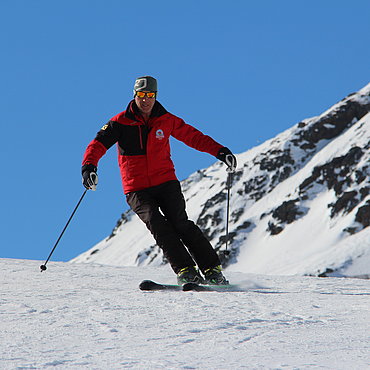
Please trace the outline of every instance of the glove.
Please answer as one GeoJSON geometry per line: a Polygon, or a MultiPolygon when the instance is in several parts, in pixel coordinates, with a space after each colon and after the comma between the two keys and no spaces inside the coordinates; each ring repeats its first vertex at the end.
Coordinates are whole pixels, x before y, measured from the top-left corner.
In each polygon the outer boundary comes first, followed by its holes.
{"type": "Polygon", "coordinates": [[[220,149],[216,157],[218,159],[224,162],[228,167],[228,171],[233,172],[235,172],[237,165],[237,159],[227,147],[224,147],[220,149]]]}
{"type": "Polygon", "coordinates": [[[95,191],[96,189],[96,185],[98,184],[97,167],[91,164],[87,164],[82,166],[82,182],[85,188],[91,190],[95,191]]]}

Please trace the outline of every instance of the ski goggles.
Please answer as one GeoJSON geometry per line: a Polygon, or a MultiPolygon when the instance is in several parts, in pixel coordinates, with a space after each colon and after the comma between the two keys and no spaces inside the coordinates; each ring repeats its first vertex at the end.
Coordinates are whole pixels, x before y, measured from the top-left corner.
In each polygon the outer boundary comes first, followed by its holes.
{"type": "Polygon", "coordinates": [[[139,98],[144,98],[145,96],[149,98],[155,98],[156,96],[156,92],[145,92],[137,91],[136,94],[139,98]]]}

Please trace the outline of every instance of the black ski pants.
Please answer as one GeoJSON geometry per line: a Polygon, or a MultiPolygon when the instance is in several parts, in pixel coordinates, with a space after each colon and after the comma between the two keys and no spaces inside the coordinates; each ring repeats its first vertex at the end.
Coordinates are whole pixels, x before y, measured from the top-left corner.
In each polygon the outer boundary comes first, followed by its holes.
{"type": "Polygon", "coordinates": [[[203,234],[199,227],[195,225],[193,221],[189,220],[185,208],[185,201],[179,181],[167,181],[160,185],[129,193],[126,196],[127,201],[132,209],[146,225],[152,234],[158,245],[163,251],[165,257],[169,262],[175,273],[185,267],[198,265],[201,271],[220,265],[220,259],[210,243],[203,234]]]}

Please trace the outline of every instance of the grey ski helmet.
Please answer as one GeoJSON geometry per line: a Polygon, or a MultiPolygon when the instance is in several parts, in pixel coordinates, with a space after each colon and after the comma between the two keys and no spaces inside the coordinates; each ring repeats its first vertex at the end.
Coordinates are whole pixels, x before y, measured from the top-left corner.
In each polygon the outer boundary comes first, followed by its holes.
{"type": "Polygon", "coordinates": [[[134,94],[138,91],[157,92],[157,81],[154,77],[148,76],[144,76],[142,77],[138,77],[135,82],[134,89],[134,94]]]}

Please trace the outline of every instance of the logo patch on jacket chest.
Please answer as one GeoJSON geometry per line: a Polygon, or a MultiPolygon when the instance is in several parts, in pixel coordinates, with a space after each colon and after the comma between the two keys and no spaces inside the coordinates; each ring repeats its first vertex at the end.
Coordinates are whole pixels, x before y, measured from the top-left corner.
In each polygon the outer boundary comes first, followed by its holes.
{"type": "Polygon", "coordinates": [[[162,129],[157,129],[155,135],[156,133],[156,139],[161,140],[165,138],[164,133],[162,129]]]}

